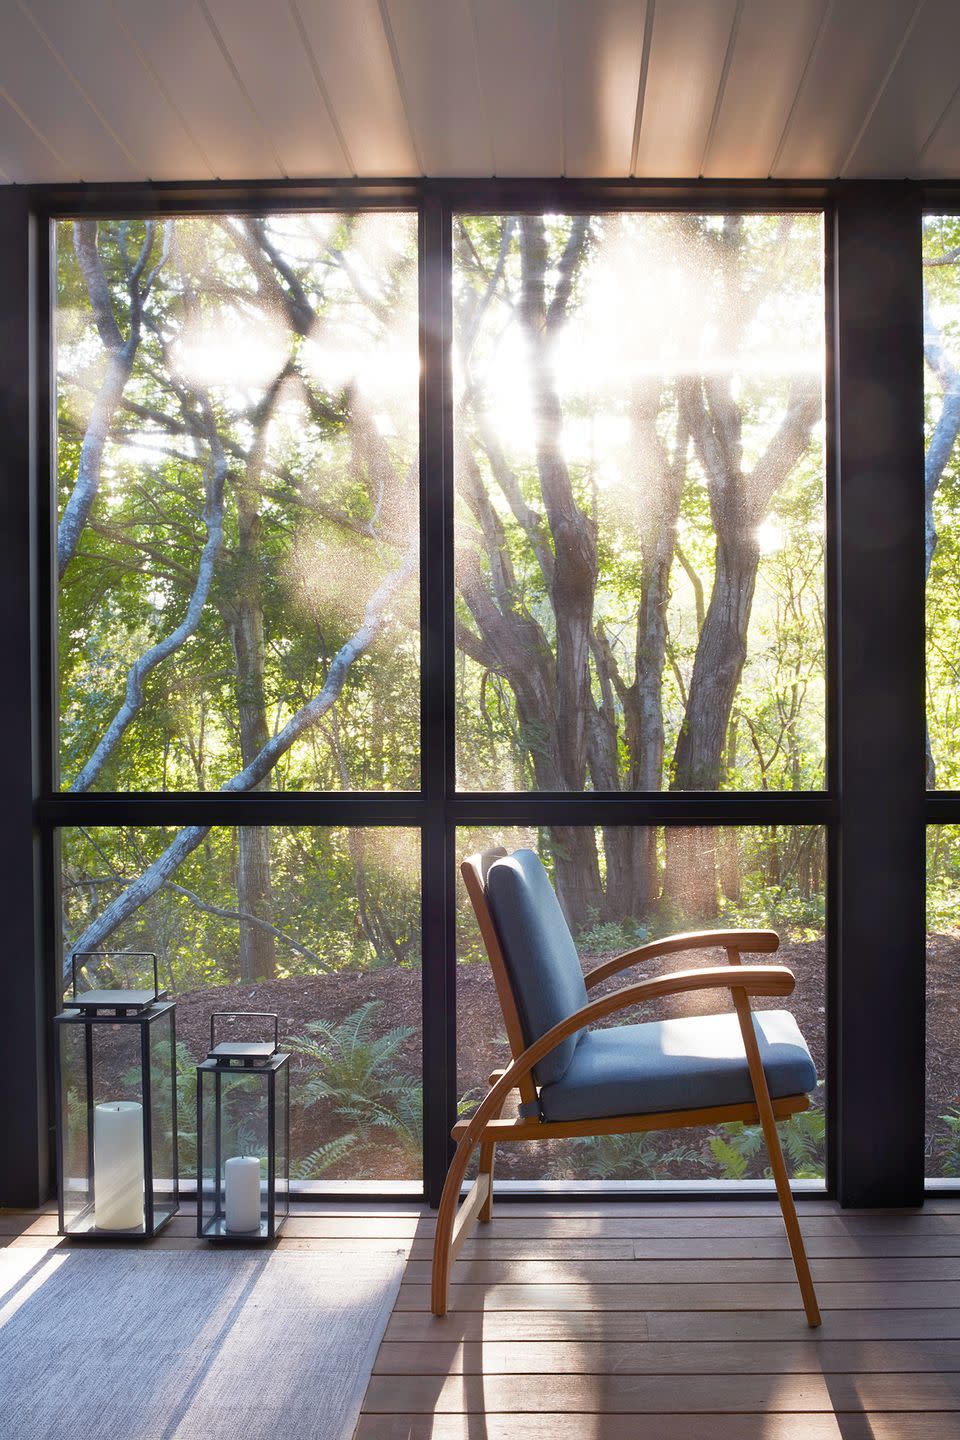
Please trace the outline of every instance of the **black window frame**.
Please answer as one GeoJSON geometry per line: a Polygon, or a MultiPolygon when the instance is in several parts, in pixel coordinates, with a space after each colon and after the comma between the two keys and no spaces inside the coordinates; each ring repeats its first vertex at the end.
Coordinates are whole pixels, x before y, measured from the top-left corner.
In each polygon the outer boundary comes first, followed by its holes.
{"type": "Polygon", "coordinates": [[[919,1204],[923,1194],[924,1082],[924,824],[931,818],[960,820],[960,794],[926,796],[923,773],[923,375],[920,246],[923,203],[960,204],[960,192],[900,182],[419,180],[6,187],[0,191],[0,273],[7,276],[0,335],[0,582],[8,681],[0,694],[0,793],[7,795],[0,845],[8,887],[6,936],[0,960],[9,1044],[0,1048],[0,1122],[8,1132],[0,1204],[35,1205],[50,1191],[49,1025],[58,997],[58,829],[69,824],[264,823],[409,825],[421,834],[425,1196],[436,1204],[451,1149],[449,1134],[456,1107],[455,992],[456,827],[489,823],[546,824],[559,813],[582,824],[820,824],[826,828],[828,852],[828,1141],[826,1193],[849,1205],[919,1204]],[[817,793],[471,794],[455,789],[452,411],[450,377],[452,221],[455,212],[595,212],[627,209],[707,211],[815,210],[824,213],[826,299],[827,789],[817,793]],[[53,524],[50,223],[74,216],[252,213],[299,209],[398,209],[418,211],[421,297],[421,791],[410,795],[63,794],[55,789],[53,524]],[[892,420],[892,441],[878,454],[869,421],[878,404],[892,420]]]}

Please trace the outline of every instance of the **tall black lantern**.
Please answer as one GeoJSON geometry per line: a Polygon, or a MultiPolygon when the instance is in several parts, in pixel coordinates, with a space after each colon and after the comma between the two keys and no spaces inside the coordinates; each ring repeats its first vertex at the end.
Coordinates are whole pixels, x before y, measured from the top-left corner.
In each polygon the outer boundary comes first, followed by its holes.
{"type": "Polygon", "coordinates": [[[265,1241],[275,1238],[289,1212],[289,1055],[279,1051],[279,1016],[264,1012],[218,1012],[211,1016],[210,1053],[197,1067],[197,1168],[198,1180],[197,1235],[215,1241],[265,1241]],[[216,1042],[216,1021],[254,1019],[272,1022],[272,1040],[227,1039],[216,1042]]]}
{"type": "Polygon", "coordinates": [[[153,961],[152,988],[95,988],[78,991],[78,972],[92,959],[106,959],[109,952],[78,952],[71,956],[72,995],[54,1022],[54,1033],[60,1233],[71,1237],[140,1239],[156,1235],[178,1210],[175,1006],[158,984],[157,956],[128,951],[117,957],[127,961],[153,961]]]}

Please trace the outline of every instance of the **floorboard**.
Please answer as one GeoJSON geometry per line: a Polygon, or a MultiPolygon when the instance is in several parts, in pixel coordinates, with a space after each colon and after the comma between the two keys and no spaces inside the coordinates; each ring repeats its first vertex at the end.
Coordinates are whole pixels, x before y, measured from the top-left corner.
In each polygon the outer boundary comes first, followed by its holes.
{"type": "Polygon", "coordinates": [[[800,1217],[825,1322],[818,1332],[806,1327],[779,1213],[768,1201],[611,1203],[586,1199],[579,1205],[496,1203],[493,1220],[470,1236],[452,1273],[450,1312],[439,1321],[428,1311],[433,1217],[425,1212],[411,1237],[404,1281],[375,1364],[355,1440],[624,1440],[947,1440],[960,1440],[960,1202],[947,1198],[916,1211],[848,1212],[824,1200],[801,1201],[800,1217]]]}
{"type": "MultiPolygon", "coordinates": [[[[478,1227],[454,1268],[450,1312],[438,1321],[429,1312],[429,1280],[434,1214],[415,1205],[332,1202],[296,1206],[278,1244],[287,1253],[312,1249],[348,1255],[385,1247],[408,1256],[404,1281],[374,1367],[355,1440],[642,1440],[960,1440],[960,1199],[934,1200],[921,1211],[849,1212],[821,1199],[802,1199],[799,1209],[825,1323],[814,1333],[805,1325],[777,1207],[770,1201],[607,1202],[588,1198],[580,1204],[497,1202],[492,1223],[478,1227]]],[[[57,1236],[56,1215],[50,1212],[0,1212],[0,1246],[42,1250],[69,1244],[57,1236]]],[[[187,1206],[152,1245],[164,1250],[200,1247],[187,1206]]]]}

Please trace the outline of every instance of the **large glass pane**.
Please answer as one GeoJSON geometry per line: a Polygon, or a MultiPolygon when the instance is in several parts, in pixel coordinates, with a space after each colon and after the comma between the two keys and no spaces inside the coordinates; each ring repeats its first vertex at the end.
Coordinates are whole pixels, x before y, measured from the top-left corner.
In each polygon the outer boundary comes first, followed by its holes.
{"type": "MultiPolygon", "coordinates": [[[[775,928],[782,942],[776,956],[757,957],[786,964],[796,975],[796,989],[788,1000],[756,998],[754,1009],[789,1009],[797,1020],[816,1063],[819,1083],[810,1108],[780,1125],[787,1166],[795,1179],[818,1183],[825,1177],[826,985],[825,938],[825,835],[821,826],[732,827],[612,827],[605,832],[606,850],[600,850],[600,833],[591,829],[459,829],[456,843],[461,856],[496,845],[512,850],[525,845],[541,855],[569,917],[572,895],[558,862],[572,832],[585,852],[592,845],[600,856],[598,902],[585,925],[571,925],[584,970],[664,934],[722,926],[775,928]],[[616,867],[649,850],[659,878],[657,894],[642,910],[631,909],[616,884],[616,867]]],[[[759,1128],[727,1124],[716,1128],[499,1147],[496,1173],[503,1180],[677,1181],[755,1180],[768,1176],[768,1163],[759,1128]]],[[[469,900],[461,884],[457,917],[458,1083],[462,1109],[472,1109],[486,1091],[489,1072],[509,1060],[509,1049],[492,975],[469,900]]],[[[715,991],[667,999],[611,1017],[609,1024],[633,1023],[730,1009],[729,999],[715,991]]],[[[680,952],[623,973],[623,985],[674,970],[727,963],[723,950],[680,952]]]]}
{"type": "Polygon", "coordinates": [[[419,1180],[421,1173],[421,1026],[419,834],[406,828],[221,827],[184,829],[88,827],[61,832],[64,948],[157,951],[161,982],[176,1000],[180,1170],[183,1181],[196,1177],[195,1064],[208,1053],[212,1011],[265,1011],[279,1014],[282,1045],[291,1052],[291,1174],[295,1182],[419,1180]]]}
{"type": "Polygon", "coordinates": [[[454,234],[458,784],[478,790],[804,790],[824,785],[824,462],[822,425],[824,348],[823,222],[821,214],[640,214],[457,216],[454,234]]]}
{"type": "Polygon", "coordinates": [[[72,790],[417,789],[419,780],[417,223],[410,213],[64,221],[56,224],[57,542],[59,585],[59,747],[63,786],[72,790]]]}
{"type": "Polygon", "coordinates": [[[960,1177],[960,1023],[957,1000],[960,989],[960,825],[930,825],[927,830],[926,1042],[926,1174],[929,1178],[954,1180],[960,1177]]]}
{"type": "Polygon", "coordinates": [[[957,678],[960,673],[960,455],[956,441],[960,427],[960,216],[941,215],[925,217],[923,243],[924,269],[925,428],[926,602],[927,745],[926,770],[928,788],[960,789],[960,713],[957,678]]]}

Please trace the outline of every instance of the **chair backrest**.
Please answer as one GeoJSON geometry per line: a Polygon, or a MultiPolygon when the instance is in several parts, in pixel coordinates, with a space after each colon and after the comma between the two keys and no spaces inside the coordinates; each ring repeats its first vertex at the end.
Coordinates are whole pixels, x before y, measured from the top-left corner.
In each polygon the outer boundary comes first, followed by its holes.
{"type": "MultiPolygon", "coordinates": [[[[587,994],[578,954],[552,885],[537,855],[524,848],[509,856],[502,848],[466,859],[461,867],[491,962],[510,1043],[514,1056],[545,1032],[587,1003],[587,994]]],[[[538,1085],[554,1083],[563,1077],[580,1037],[574,1034],[536,1065],[533,1076],[538,1085]]],[[[525,1095],[521,1086],[521,1099],[527,1101],[534,1097],[525,1095]]]]}

